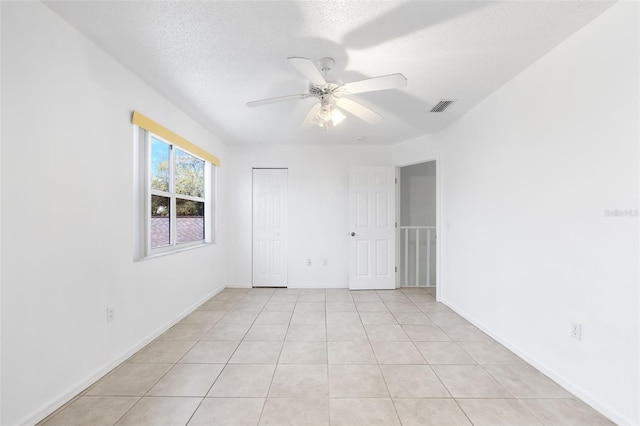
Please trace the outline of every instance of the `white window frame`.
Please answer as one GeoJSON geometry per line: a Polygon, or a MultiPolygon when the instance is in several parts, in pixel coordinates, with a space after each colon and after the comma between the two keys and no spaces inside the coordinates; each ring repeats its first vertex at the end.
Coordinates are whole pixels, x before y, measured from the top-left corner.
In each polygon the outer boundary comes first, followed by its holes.
{"type": "Polygon", "coordinates": [[[134,254],[134,261],[142,260],[204,246],[214,243],[215,181],[215,167],[208,161],[169,141],[138,126],[134,126],[134,254]],[[204,197],[195,197],[176,193],[174,185],[174,157],[175,149],[179,149],[186,153],[204,161],[204,197]],[[178,243],[176,236],[176,199],[181,199],[204,202],[204,236],[202,240],[178,243]],[[170,198],[170,245],[155,248],[151,248],[151,198],[152,194],[170,198]],[[151,136],[170,146],[170,154],[169,193],[151,188],[151,136]]]}

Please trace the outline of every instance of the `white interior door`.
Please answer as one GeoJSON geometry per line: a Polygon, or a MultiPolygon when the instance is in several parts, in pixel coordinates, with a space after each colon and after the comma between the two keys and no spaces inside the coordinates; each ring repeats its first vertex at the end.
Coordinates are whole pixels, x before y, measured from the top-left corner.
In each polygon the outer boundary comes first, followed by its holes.
{"type": "Polygon", "coordinates": [[[253,169],[253,252],[252,279],[254,287],[287,287],[287,259],[288,255],[287,244],[287,183],[288,169],[253,169]]]}
{"type": "Polygon", "coordinates": [[[396,241],[395,228],[395,220],[396,186],[395,179],[396,171],[395,167],[355,167],[350,169],[350,241],[349,254],[350,272],[349,289],[395,289],[395,261],[396,257],[395,248],[396,241]]]}

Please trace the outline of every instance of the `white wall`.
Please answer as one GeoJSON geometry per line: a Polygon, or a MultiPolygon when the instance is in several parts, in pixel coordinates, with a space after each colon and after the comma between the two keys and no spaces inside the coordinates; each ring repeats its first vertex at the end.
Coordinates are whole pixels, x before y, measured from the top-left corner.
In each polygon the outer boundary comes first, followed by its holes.
{"type": "Polygon", "coordinates": [[[227,147],[226,178],[233,183],[234,189],[228,200],[229,224],[224,229],[230,261],[228,269],[229,274],[227,282],[232,285],[251,286],[251,249],[252,245],[251,226],[252,211],[251,202],[252,167],[269,167],[288,168],[289,241],[288,246],[289,287],[348,287],[348,195],[349,167],[353,165],[391,165],[391,147],[343,145],[276,145],[268,146],[244,145],[227,147]],[[305,265],[306,259],[312,259],[311,267],[305,265]],[[322,265],[326,257],[327,267],[322,265]]]}
{"type": "Polygon", "coordinates": [[[224,145],[38,2],[2,2],[2,12],[2,273],[2,425],[31,423],[74,394],[191,307],[223,286],[221,271],[226,263],[219,244],[134,264],[133,259],[133,132],[130,120],[132,109],[138,110],[222,158],[219,181],[224,182],[224,145]],[[106,305],[115,306],[115,322],[106,324],[106,305]]]}
{"type": "Polygon", "coordinates": [[[638,217],[606,217],[606,209],[638,209],[639,179],[638,2],[623,2],[616,4],[496,92],[439,135],[396,145],[394,155],[399,164],[411,158],[413,162],[441,153],[443,213],[441,299],[619,424],[639,424],[639,306],[638,217]],[[569,336],[570,321],[582,322],[582,342],[569,336]]]}

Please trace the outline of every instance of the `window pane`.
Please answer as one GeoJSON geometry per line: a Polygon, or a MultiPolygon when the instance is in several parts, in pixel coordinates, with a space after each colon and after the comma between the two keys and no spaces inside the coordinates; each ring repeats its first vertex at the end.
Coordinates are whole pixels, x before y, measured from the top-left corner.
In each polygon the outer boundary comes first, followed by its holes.
{"type": "Polygon", "coordinates": [[[151,139],[151,188],[163,191],[169,191],[169,159],[170,145],[163,142],[153,137],[151,139]]]}
{"type": "Polygon", "coordinates": [[[204,197],[204,161],[197,158],[177,148],[175,150],[175,190],[177,194],[188,195],[198,197],[204,197]]]}
{"type": "Polygon", "coordinates": [[[193,241],[199,241],[204,239],[204,203],[181,199],[177,198],[176,201],[176,209],[177,221],[176,226],[177,242],[181,243],[193,241]]]}
{"type": "Polygon", "coordinates": [[[151,248],[161,247],[159,246],[169,245],[170,241],[170,199],[171,198],[153,195],[151,197],[151,248]]]}

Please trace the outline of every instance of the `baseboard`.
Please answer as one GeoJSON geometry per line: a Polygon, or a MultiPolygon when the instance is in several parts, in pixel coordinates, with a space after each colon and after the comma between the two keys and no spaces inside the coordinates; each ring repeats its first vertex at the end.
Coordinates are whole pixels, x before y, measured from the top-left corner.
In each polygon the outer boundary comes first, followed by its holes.
{"type": "Polygon", "coordinates": [[[209,299],[222,291],[224,286],[211,292],[182,312],[177,317],[158,328],[139,342],[123,352],[113,360],[104,365],[92,373],[86,378],[82,380],[70,389],[48,403],[28,416],[17,424],[21,426],[31,426],[36,424],[52,414],[70,401],[80,393],[96,382],[148,344],[192,312],[209,299]]]}
{"type": "Polygon", "coordinates": [[[236,284],[234,285],[227,285],[223,288],[243,289],[252,288],[252,285],[250,284],[236,284]]]}
{"type": "Polygon", "coordinates": [[[518,346],[511,343],[507,338],[495,333],[471,316],[451,303],[443,299],[440,301],[472,324],[531,365],[569,392],[615,423],[621,426],[639,426],[635,423],[607,405],[603,403],[581,387],[576,386],[555,370],[550,368],[528,353],[518,346]]]}
{"type": "Polygon", "coordinates": [[[342,283],[333,283],[311,284],[303,284],[297,283],[295,284],[288,284],[287,288],[302,289],[321,289],[326,288],[333,289],[348,288],[348,286],[342,283]]]}
{"type": "MultiPolygon", "coordinates": [[[[348,288],[347,284],[341,283],[336,283],[308,284],[296,283],[292,284],[290,283],[285,287],[280,288],[302,289],[318,289],[329,288],[333,289],[340,288],[348,288]]],[[[238,284],[233,285],[228,285],[224,288],[253,288],[252,284],[244,284],[246,285],[238,284]]],[[[279,288],[281,287],[256,287],[259,288],[279,288]]]]}

